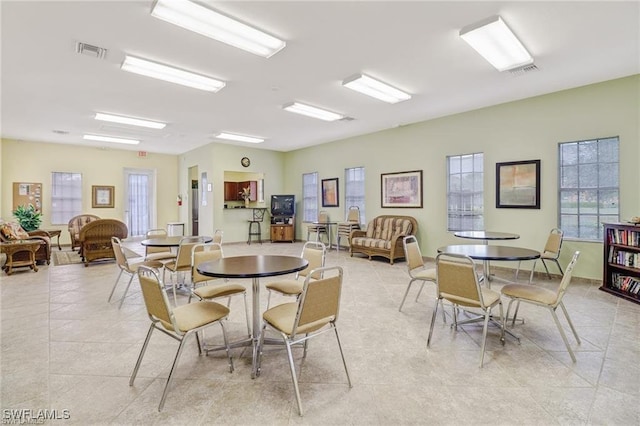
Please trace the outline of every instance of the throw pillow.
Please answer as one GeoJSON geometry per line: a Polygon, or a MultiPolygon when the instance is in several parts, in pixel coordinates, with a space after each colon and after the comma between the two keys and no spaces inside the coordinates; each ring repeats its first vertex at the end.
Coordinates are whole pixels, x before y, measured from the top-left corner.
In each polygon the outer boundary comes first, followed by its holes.
{"type": "Polygon", "coordinates": [[[9,222],[2,225],[2,232],[4,236],[8,239],[13,240],[21,240],[30,238],[29,234],[16,222],[9,222]]]}

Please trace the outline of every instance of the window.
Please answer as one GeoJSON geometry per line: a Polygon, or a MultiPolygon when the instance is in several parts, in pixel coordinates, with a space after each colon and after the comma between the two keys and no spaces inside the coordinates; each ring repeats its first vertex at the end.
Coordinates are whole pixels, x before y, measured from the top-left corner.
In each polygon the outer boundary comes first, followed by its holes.
{"type": "Polygon", "coordinates": [[[483,197],[483,152],[463,155],[447,156],[447,162],[448,174],[447,179],[448,231],[463,231],[484,230],[483,212],[484,208],[483,197]]]}
{"type": "Polygon", "coordinates": [[[345,218],[346,218],[350,207],[355,206],[359,207],[360,219],[361,223],[366,223],[365,214],[365,171],[364,167],[358,167],[354,168],[349,168],[345,169],[345,218]]]}
{"type": "Polygon", "coordinates": [[[559,225],[564,232],[565,237],[589,240],[601,240],[603,229],[602,222],[619,222],[619,138],[614,136],[609,138],[562,143],[559,144],[559,225]]]}
{"type": "Polygon", "coordinates": [[[82,213],[82,174],[76,173],[52,172],[52,192],[51,199],[52,203],[51,210],[51,225],[57,225],[68,224],[69,220],[75,216],[82,213]]]}
{"type": "Polygon", "coordinates": [[[319,192],[318,183],[318,172],[310,173],[303,174],[303,222],[313,222],[318,220],[318,196],[319,192]]]}

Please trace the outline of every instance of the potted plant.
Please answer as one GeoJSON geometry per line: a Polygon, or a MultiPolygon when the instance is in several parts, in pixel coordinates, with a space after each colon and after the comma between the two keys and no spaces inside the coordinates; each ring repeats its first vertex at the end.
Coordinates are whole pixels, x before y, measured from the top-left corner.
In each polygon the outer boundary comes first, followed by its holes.
{"type": "Polygon", "coordinates": [[[42,216],[40,212],[36,211],[35,207],[31,203],[27,206],[21,205],[16,208],[13,213],[21,227],[28,232],[38,229],[41,224],[42,220],[42,216]]]}

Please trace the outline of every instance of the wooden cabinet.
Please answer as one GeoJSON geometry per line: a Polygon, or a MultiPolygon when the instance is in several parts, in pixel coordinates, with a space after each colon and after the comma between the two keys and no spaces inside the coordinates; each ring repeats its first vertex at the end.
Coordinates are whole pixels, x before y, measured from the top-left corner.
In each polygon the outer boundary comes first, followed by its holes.
{"type": "Polygon", "coordinates": [[[270,238],[272,242],[295,242],[295,222],[294,217],[272,217],[272,221],[270,229],[270,238]]]}
{"type": "Polygon", "coordinates": [[[244,201],[240,194],[244,188],[250,187],[250,201],[257,201],[257,181],[246,181],[240,182],[224,181],[224,201],[244,201]]]}
{"type": "Polygon", "coordinates": [[[604,224],[604,256],[603,283],[600,289],[615,295],[640,304],[640,225],[626,224],[615,224],[604,224]]]}
{"type": "Polygon", "coordinates": [[[224,200],[227,201],[237,201],[239,197],[238,184],[238,182],[233,182],[225,181],[224,184],[224,200]]]}

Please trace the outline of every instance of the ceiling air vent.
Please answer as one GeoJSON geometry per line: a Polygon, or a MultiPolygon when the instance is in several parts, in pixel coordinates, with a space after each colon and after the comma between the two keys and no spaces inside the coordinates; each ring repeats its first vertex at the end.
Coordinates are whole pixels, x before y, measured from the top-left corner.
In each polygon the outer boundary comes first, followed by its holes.
{"type": "Polygon", "coordinates": [[[535,64],[531,64],[525,66],[510,70],[509,71],[512,76],[518,76],[533,72],[539,71],[539,69],[535,64]]]}
{"type": "Polygon", "coordinates": [[[88,56],[99,59],[104,59],[107,53],[107,49],[85,43],[81,42],[76,42],[76,52],[80,54],[88,56]]]}
{"type": "Polygon", "coordinates": [[[355,118],[347,116],[344,117],[338,120],[341,121],[351,121],[355,120],[355,118]]]}

